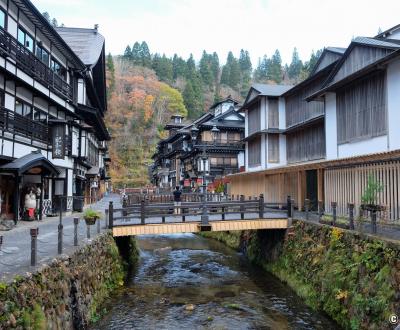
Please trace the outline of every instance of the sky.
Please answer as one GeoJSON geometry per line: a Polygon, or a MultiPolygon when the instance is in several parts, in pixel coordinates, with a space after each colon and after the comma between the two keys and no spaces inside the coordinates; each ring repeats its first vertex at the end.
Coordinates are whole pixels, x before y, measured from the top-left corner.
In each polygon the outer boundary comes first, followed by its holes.
{"type": "Polygon", "coordinates": [[[157,52],[171,57],[175,52],[186,59],[192,52],[197,62],[200,58],[203,50],[218,53],[221,63],[225,62],[227,54],[230,50],[238,57],[241,48],[249,50],[254,68],[259,58],[265,54],[270,57],[276,49],[280,51],[283,63],[290,63],[294,46],[302,59],[307,60],[312,52],[327,46],[346,47],[355,36],[375,36],[379,29],[385,30],[400,23],[400,0],[177,0],[31,0],[41,12],[46,11],[60,23],[73,27],[92,27],[99,23],[99,30],[106,38],[106,53],[110,52],[114,55],[122,54],[128,44],[132,46],[135,41],[146,41],[152,53],[157,52]]]}

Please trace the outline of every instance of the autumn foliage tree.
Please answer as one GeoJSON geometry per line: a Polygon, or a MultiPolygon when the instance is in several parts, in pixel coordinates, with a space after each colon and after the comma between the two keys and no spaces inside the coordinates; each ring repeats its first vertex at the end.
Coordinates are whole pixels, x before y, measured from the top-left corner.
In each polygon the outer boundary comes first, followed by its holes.
{"type": "Polygon", "coordinates": [[[106,122],[112,137],[109,147],[111,159],[110,173],[115,187],[126,185],[133,186],[141,186],[148,183],[148,166],[151,162],[151,156],[155,149],[156,144],[159,138],[164,136],[163,128],[173,114],[188,115],[185,107],[181,93],[158,79],[154,71],[148,68],[136,66],[120,58],[113,60],[113,65],[108,65],[108,69],[113,68],[114,72],[106,72],[110,77],[113,73],[113,88],[109,90],[109,101],[106,122]]]}

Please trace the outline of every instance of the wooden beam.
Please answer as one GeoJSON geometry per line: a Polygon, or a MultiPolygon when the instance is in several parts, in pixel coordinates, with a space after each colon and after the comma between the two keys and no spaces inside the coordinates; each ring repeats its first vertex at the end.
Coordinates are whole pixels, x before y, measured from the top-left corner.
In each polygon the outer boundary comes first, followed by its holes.
{"type": "MultiPolygon", "coordinates": [[[[173,223],[147,224],[148,225],[117,226],[113,228],[113,236],[115,237],[126,236],[168,234],[179,233],[193,233],[201,231],[200,222],[173,223]]],[[[288,228],[288,219],[256,219],[252,220],[234,220],[214,221],[210,222],[211,227],[211,231],[234,231],[247,230],[270,229],[284,229],[288,228]]]]}
{"type": "Polygon", "coordinates": [[[318,194],[318,201],[324,201],[324,170],[322,169],[318,169],[317,172],[317,176],[318,194]]]}

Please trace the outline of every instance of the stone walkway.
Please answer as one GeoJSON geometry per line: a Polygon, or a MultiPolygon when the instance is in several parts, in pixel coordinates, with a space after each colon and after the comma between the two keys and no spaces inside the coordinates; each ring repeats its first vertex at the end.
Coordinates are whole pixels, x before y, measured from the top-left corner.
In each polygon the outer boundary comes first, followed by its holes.
{"type": "MultiPolygon", "coordinates": [[[[16,275],[28,272],[32,272],[43,264],[48,264],[53,259],[58,256],[58,231],[59,217],[48,217],[41,221],[27,222],[20,221],[16,227],[9,231],[1,231],[0,233],[3,237],[3,242],[0,252],[0,281],[6,281],[10,280],[16,275]],[[30,228],[39,228],[39,232],[37,245],[38,251],[36,267],[30,267],[31,245],[30,228]]],[[[74,246],[74,229],[73,218],[77,217],[81,218],[82,213],[75,213],[70,216],[63,217],[63,252],[62,256],[68,255],[72,253],[78,248],[74,246]]],[[[80,219],[78,227],[78,245],[81,246],[88,243],[97,236],[97,225],[91,226],[91,239],[87,239],[87,228],[84,220],[80,219]]],[[[92,208],[103,213],[108,206],[109,201],[113,201],[115,206],[120,208],[120,198],[118,194],[113,194],[92,205],[92,208]]],[[[101,224],[101,232],[105,232],[105,221],[104,217],[100,220],[101,224]]]]}

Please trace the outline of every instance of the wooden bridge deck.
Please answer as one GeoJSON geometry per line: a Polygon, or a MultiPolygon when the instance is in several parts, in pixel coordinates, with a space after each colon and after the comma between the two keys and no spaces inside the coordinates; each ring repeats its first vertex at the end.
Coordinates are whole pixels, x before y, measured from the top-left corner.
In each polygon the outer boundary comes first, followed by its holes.
{"type": "Polygon", "coordinates": [[[264,203],[262,196],[259,200],[247,201],[191,202],[183,202],[181,206],[177,208],[170,202],[153,204],[143,201],[139,204],[123,205],[123,207],[115,210],[110,203],[109,212],[109,223],[115,237],[124,236],[147,235],[181,233],[193,233],[203,231],[223,231],[246,230],[269,229],[287,229],[290,225],[290,219],[288,211],[290,206],[287,205],[286,210],[282,210],[282,205],[278,205],[270,203],[264,203]]]}

